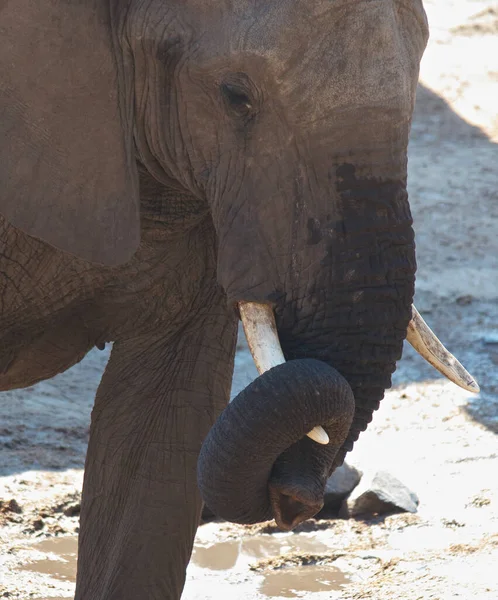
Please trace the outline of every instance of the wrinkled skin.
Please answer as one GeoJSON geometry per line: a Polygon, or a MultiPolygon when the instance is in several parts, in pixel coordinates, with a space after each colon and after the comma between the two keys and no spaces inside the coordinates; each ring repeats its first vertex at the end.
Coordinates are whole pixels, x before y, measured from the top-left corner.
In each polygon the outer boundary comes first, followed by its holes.
{"type": "Polygon", "coordinates": [[[197,485],[197,460],[205,437],[228,402],[240,300],[272,304],[287,364],[260,377],[228,409],[203,447],[198,476],[204,494],[236,521],[252,522],[273,516],[286,529],[318,511],[324,482],[371,420],[399,358],[410,315],[415,273],[414,241],[406,189],[406,153],[419,64],[428,35],[420,0],[290,0],[278,2],[135,1],[33,2],[0,3],[0,211],[5,217],[0,231],[1,323],[0,387],[4,389],[27,386],[71,367],[95,345],[115,342],[93,409],[83,492],[76,599],[83,600],[179,599],[202,504],[197,485]],[[324,448],[301,436],[317,423],[326,427],[332,442],[324,448]]]}

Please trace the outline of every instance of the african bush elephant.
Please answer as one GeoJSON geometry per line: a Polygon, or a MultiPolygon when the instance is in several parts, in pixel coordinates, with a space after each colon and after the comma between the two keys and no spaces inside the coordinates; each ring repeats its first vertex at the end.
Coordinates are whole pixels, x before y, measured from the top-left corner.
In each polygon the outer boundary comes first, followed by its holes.
{"type": "Polygon", "coordinates": [[[275,1],[149,0],[5,0],[0,3],[0,211],[4,217],[0,232],[1,322],[0,389],[20,387],[51,377],[77,363],[94,345],[115,342],[93,409],[83,491],[76,598],[82,600],[178,599],[181,593],[202,504],[197,478],[205,501],[223,517],[245,523],[273,517],[286,530],[320,510],[325,480],[365,429],[389,385],[407,333],[429,359],[460,383],[466,376],[412,310],[415,270],[414,236],[406,188],[408,139],[420,61],[429,34],[421,0],[279,0],[275,1]],[[239,314],[244,323],[261,376],[235,399],[206,436],[228,403],[239,314]]]}

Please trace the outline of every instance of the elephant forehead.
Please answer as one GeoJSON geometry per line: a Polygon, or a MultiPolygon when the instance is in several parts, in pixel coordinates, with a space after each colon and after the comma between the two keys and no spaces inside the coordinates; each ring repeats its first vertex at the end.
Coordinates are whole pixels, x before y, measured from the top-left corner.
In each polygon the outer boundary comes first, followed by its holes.
{"type": "Polygon", "coordinates": [[[294,96],[296,101],[331,107],[384,103],[389,98],[404,102],[411,111],[414,86],[418,73],[418,66],[427,38],[425,14],[419,0],[347,0],[290,0],[286,2],[235,2],[233,11],[225,15],[218,7],[216,16],[206,5],[203,24],[208,27],[198,56],[200,63],[218,70],[229,57],[230,63],[247,72],[257,81],[264,80],[267,85],[276,84],[278,93],[286,97],[294,96]]]}

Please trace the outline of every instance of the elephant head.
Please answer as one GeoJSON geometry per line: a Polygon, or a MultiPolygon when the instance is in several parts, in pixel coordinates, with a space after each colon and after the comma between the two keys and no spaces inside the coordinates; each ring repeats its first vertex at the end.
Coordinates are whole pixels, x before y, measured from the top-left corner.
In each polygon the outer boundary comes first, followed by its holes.
{"type": "Polygon", "coordinates": [[[195,200],[199,219],[210,219],[216,233],[217,280],[234,315],[241,313],[261,375],[225,410],[204,445],[199,462],[199,483],[207,503],[224,517],[243,523],[274,517],[283,528],[290,528],[319,510],[325,481],[370,421],[390,381],[410,325],[413,339],[448,363],[420,322],[411,321],[416,266],[414,236],[407,194],[407,148],[420,60],[427,41],[427,24],[421,0],[307,0],[214,2],[210,0],[124,2],[96,0],[77,2],[17,0],[0,5],[1,29],[0,58],[0,148],[1,212],[18,228],[83,259],[112,266],[128,261],[139,244],[139,171],[172,189],[187,202],[195,200]]]}

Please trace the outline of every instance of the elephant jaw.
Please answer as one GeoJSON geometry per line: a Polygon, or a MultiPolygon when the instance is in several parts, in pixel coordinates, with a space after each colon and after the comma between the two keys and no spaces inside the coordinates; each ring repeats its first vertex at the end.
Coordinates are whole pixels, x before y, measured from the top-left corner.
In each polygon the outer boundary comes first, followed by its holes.
{"type": "MultiPolygon", "coordinates": [[[[259,374],[286,362],[280,344],[273,311],[270,305],[251,302],[239,302],[239,309],[248,344],[259,374]]],[[[412,307],[412,318],[408,325],[406,339],[422,357],[448,379],[457,385],[470,392],[478,393],[480,389],[476,381],[461,364],[445,347],[425,322],[413,304],[412,307]]],[[[329,444],[329,438],[323,427],[317,426],[306,435],[320,444],[329,444]]]]}

